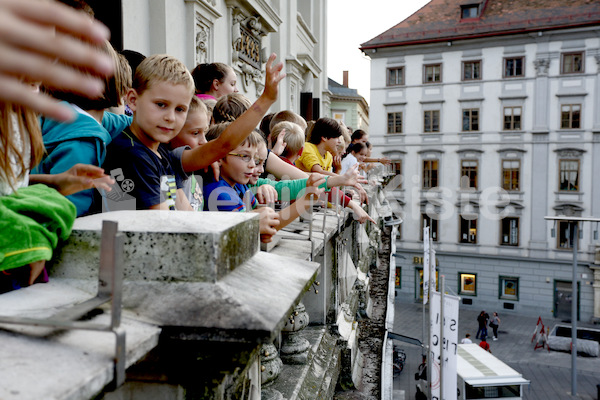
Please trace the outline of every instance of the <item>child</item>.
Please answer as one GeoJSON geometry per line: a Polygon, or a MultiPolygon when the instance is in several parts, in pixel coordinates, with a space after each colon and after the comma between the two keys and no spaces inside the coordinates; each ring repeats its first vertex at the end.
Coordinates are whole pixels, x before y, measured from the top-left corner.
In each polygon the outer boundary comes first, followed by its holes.
{"type": "Polygon", "coordinates": [[[348,169],[357,164],[362,163],[367,155],[367,148],[363,143],[357,142],[349,146],[349,153],[343,159],[341,165],[341,174],[345,173],[348,169]]]}
{"type": "MultiPolygon", "coordinates": [[[[177,149],[174,151],[184,150],[186,145],[189,149],[194,149],[207,143],[205,134],[209,127],[209,121],[210,119],[209,112],[205,104],[198,97],[193,96],[191,100],[186,121],[180,132],[169,144],[172,149],[177,149]]],[[[192,208],[196,211],[203,211],[204,203],[202,192],[202,180],[199,175],[191,173],[187,179],[183,179],[182,188],[192,208]]]]}
{"type": "MultiPolygon", "coordinates": [[[[53,97],[67,101],[77,116],[73,123],[63,123],[55,120],[42,118],[41,122],[42,134],[46,151],[45,155],[39,165],[33,170],[31,174],[56,174],[66,171],[73,166],[78,163],[102,166],[106,156],[106,146],[131,123],[131,117],[105,112],[105,109],[121,104],[127,90],[131,85],[128,64],[120,64],[127,61],[120,58],[109,43],[105,41],[103,49],[113,60],[116,71],[115,75],[105,79],[105,89],[102,96],[92,99],[67,91],[51,90],[53,97]]],[[[100,204],[94,204],[95,197],[93,188],[73,194],[67,197],[75,204],[77,211],[77,216],[82,216],[92,211],[100,210],[100,204]]]]}
{"type": "Polygon", "coordinates": [[[300,156],[304,147],[304,132],[300,125],[288,121],[284,121],[275,125],[271,130],[271,137],[273,141],[277,143],[281,140],[284,144],[284,148],[280,156],[281,159],[289,164],[294,165],[295,162],[300,156]]]}
{"type": "Polygon", "coordinates": [[[213,109],[213,122],[216,124],[223,122],[232,122],[244,113],[252,105],[249,99],[243,95],[238,93],[231,93],[220,98],[216,103],[213,109]]]}
{"type": "Polygon", "coordinates": [[[316,172],[328,175],[337,175],[331,172],[333,158],[333,154],[337,153],[337,147],[341,142],[343,133],[343,129],[337,121],[330,118],[320,118],[315,123],[310,136],[310,142],[306,143],[302,154],[296,162],[296,166],[302,170],[308,172],[316,172]]]}
{"type": "Polygon", "coordinates": [[[206,63],[197,65],[192,72],[192,76],[194,80],[197,95],[200,99],[207,98],[217,100],[225,95],[238,92],[237,85],[237,77],[233,69],[229,66],[225,64],[217,62],[218,63],[206,63]]]}
{"type": "MultiPolygon", "coordinates": [[[[272,131],[275,125],[279,124],[278,123],[286,121],[294,123],[300,126],[304,132],[307,127],[307,122],[303,117],[296,113],[290,110],[284,110],[274,114],[269,123],[269,135],[267,135],[267,141],[271,150],[275,146],[276,140],[272,136],[272,131]]],[[[282,154],[276,151],[276,154],[282,154]]]]}
{"type": "Polygon", "coordinates": [[[185,123],[189,106],[194,90],[193,80],[189,72],[179,60],[166,55],[154,55],[144,60],[137,68],[132,88],[127,95],[128,103],[134,114],[130,129],[126,130],[111,145],[105,169],[118,172],[122,181],[128,180],[125,187],[136,200],[136,209],[168,209],[193,210],[182,189],[182,180],[187,177],[186,172],[197,171],[224,157],[234,148],[239,145],[259,122],[264,114],[277,98],[278,83],[286,74],[278,74],[284,66],[280,63],[272,66],[276,55],[272,54],[267,62],[265,89],[262,94],[252,107],[225,130],[223,142],[214,145],[208,143],[191,150],[183,150],[179,156],[162,145],[172,140],[180,131],[185,123]]]}
{"type": "Polygon", "coordinates": [[[30,182],[45,183],[29,186],[29,169],[40,160],[43,152],[43,144],[36,115],[29,109],[0,102],[0,233],[0,251],[3,256],[0,260],[0,293],[30,285],[38,281],[47,282],[48,278],[45,269],[45,262],[51,258],[59,240],[65,240],[69,235],[76,216],[75,206],[63,196],[84,189],[92,188],[94,178],[107,178],[101,169],[93,166],[76,165],[64,173],[55,175],[33,175],[30,182]]]}
{"type": "MultiPolygon", "coordinates": [[[[256,199],[248,189],[247,185],[257,163],[257,146],[263,140],[258,132],[253,131],[243,142],[219,161],[220,171],[220,176],[219,180],[205,184],[203,189],[205,201],[204,206],[205,211],[235,211],[240,212],[254,210],[258,204],[256,199]],[[247,202],[243,200],[248,192],[247,202]]],[[[261,241],[266,243],[271,241],[273,236],[276,232],[276,227],[279,223],[279,218],[272,208],[265,207],[259,210],[261,214],[260,221],[260,231],[261,241]]],[[[212,127],[207,135],[209,139],[216,137],[225,129],[225,125],[221,124],[212,127]]]]}

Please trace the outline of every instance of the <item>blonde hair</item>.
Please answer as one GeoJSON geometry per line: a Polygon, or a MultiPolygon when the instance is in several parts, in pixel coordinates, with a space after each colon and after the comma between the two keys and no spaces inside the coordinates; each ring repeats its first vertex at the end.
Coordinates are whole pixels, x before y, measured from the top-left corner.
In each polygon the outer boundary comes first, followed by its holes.
{"type": "Polygon", "coordinates": [[[119,82],[118,90],[118,94],[121,99],[126,95],[128,90],[132,87],[132,70],[130,65],[127,59],[124,55],[117,53],[117,65],[118,67],[115,72],[115,77],[118,84],[119,82]]]}
{"type": "MultiPolygon", "coordinates": [[[[207,141],[215,140],[220,136],[231,123],[232,122],[221,122],[214,125],[210,127],[205,136],[207,141]]],[[[241,146],[246,145],[252,147],[258,147],[259,143],[264,143],[264,139],[260,132],[255,128],[246,138],[240,145],[241,146]]]]}
{"type": "Polygon", "coordinates": [[[271,133],[274,127],[274,126],[281,122],[286,121],[292,122],[298,124],[304,131],[307,127],[307,122],[303,117],[296,113],[290,110],[284,110],[279,112],[278,112],[271,118],[269,126],[271,133]]]}
{"type": "Polygon", "coordinates": [[[210,123],[211,115],[207,107],[204,102],[200,100],[197,96],[193,95],[191,100],[190,103],[188,110],[188,116],[192,113],[198,111],[203,112],[207,115],[207,119],[210,123]]]}
{"type": "Polygon", "coordinates": [[[215,123],[226,122],[232,122],[244,113],[248,109],[250,108],[252,104],[248,98],[241,94],[237,93],[231,93],[220,98],[215,104],[212,115],[215,123]]]}
{"type": "Polygon", "coordinates": [[[275,143],[279,135],[285,128],[284,141],[286,146],[282,154],[285,157],[295,156],[303,148],[305,140],[305,136],[301,126],[295,123],[287,121],[283,121],[273,126],[271,130],[271,134],[272,142],[275,143]]]}
{"type": "Polygon", "coordinates": [[[36,113],[30,109],[22,106],[14,105],[10,103],[0,102],[0,151],[0,179],[4,181],[15,191],[14,183],[24,178],[26,173],[40,162],[43,156],[44,148],[41,130],[36,113]],[[30,160],[29,165],[25,165],[27,157],[24,153],[27,149],[30,153],[29,158],[30,160]],[[20,132],[15,132],[13,127],[15,121],[20,132]],[[20,137],[20,143],[16,141],[20,137]]]}
{"type": "Polygon", "coordinates": [[[190,91],[190,95],[194,93],[194,83],[191,74],[183,63],[173,56],[162,54],[157,54],[146,58],[140,63],[136,69],[132,85],[133,89],[140,95],[147,89],[151,83],[160,82],[164,82],[176,85],[184,85],[190,91]]]}

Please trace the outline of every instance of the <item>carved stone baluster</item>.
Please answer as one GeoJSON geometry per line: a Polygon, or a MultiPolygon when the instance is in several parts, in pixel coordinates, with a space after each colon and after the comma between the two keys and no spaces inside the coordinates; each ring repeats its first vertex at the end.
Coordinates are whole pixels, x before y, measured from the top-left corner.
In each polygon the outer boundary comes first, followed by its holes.
{"type": "Polygon", "coordinates": [[[309,317],[303,304],[299,303],[294,309],[291,317],[283,328],[282,333],[281,359],[287,364],[305,364],[307,361],[310,347],[310,343],[306,339],[302,337],[300,333],[309,323],[309,317]]]}
{"type": "Polygon", "coordinates": [[[278,391],[270,387],[280,374],[282,369],[283,364],[275,346],[272,343],[262,345],[260,352],[261,362],[261,384],[262,388],[261,393],[261,398],[264,400],[283,400],[283,395],[278,391]]]}

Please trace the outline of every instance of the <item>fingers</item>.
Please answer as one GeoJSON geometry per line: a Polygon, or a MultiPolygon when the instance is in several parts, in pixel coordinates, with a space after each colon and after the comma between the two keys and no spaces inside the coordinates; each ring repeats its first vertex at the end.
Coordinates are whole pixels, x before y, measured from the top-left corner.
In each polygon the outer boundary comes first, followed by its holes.
{"type": "Polygon", "coordinates": [[[98,21],[93,20],[85,14],[63,5],[53,2],[42,2],[34,0],[1,0],[0,6],[4,7],[12,12],[18,17],[32,21],[39,24],[54,26],[59,30],[95,43],[100,43],[110,37],[110,31],[98,21]]]}
{"type": "Polygon", "coordinates": [[[112,189],[112,185],[116,182],[110,176],[106,175],[100,178],[94,179],[89,188],[94,187],[99,190],[101,189],[107,191],[111,191],[112,189]]]}
{"type": "Polygon", "coordinates": [[[6,77],[0,73],[0,99],[4,101],[22,105],[50,118],[60,121],[66,122],[71,121],[75,118],[74,112],[67,106],[42,93],[34,93],[29,87],[12,77],[6,77]]]}

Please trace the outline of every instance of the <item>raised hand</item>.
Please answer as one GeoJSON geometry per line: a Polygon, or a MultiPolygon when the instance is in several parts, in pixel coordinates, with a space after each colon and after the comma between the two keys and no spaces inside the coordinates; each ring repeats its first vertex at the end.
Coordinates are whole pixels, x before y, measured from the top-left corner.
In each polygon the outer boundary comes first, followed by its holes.
{"type": "Polygon", "coordinates": [[[276,143],[273,145],[272,152],[279,156],[282,154],[285,149],[286,145],[288,144],[284,142],[285,131],[286,132],[284,128],[278,135],[276,143]]]}
{"type": "Polygon", "coordinates": [[[276,54],[272,53],[269,58],[266,64],[266,68],[265,87],[262,95],[273,102],[275,102],[277,98],[278,94],[278,85],[281,80],[285,78],[286,74],[281,72],[283,69],[283,64],[284,63],[280,62],[274,65],[273,64],[276,58],[276,54]]]}

